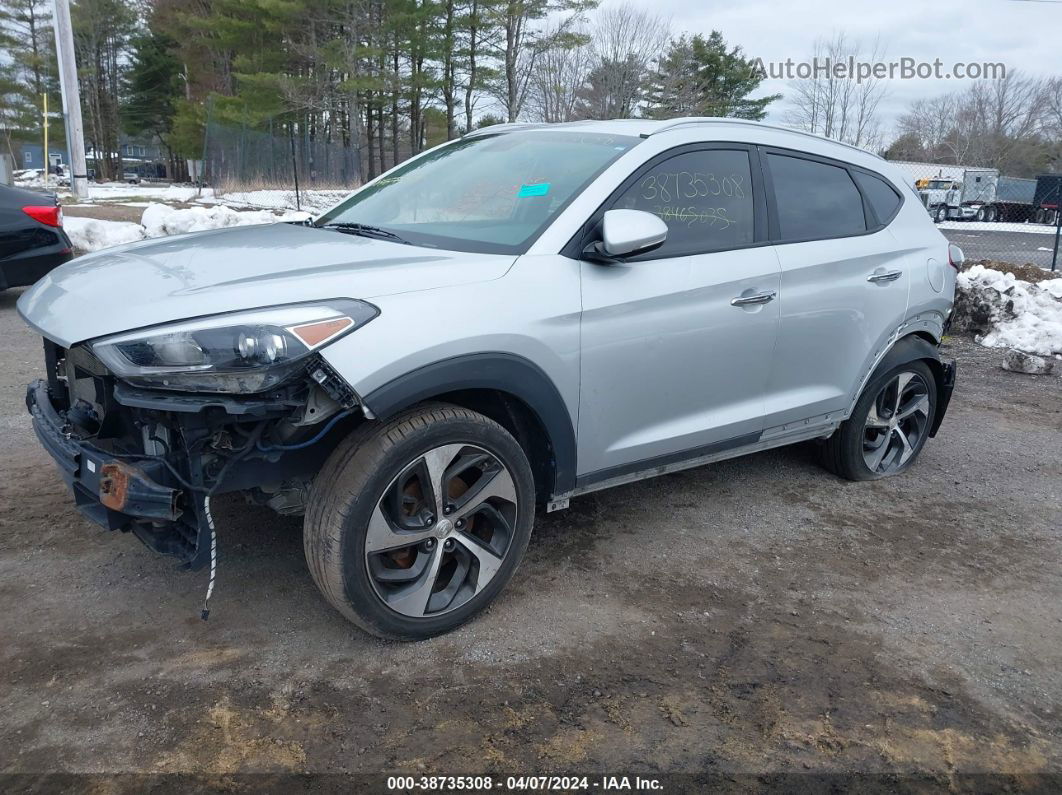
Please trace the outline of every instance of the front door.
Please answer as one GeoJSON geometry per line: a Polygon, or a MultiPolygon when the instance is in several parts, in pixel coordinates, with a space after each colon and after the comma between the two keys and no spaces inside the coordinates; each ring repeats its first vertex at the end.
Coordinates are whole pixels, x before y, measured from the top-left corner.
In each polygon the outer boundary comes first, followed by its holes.
{"type": "Polygon", "coordinates": [[[756,151],[739,145],[716,144],[685,147],[657,157],[624,183],[602,209],[638,209],[658,214],[668,225],[668,239],[661,248],[619,264],[581,263],[583,309],[581,338],[582,356],[578,446],[581,483],[593,482],[755,440],[763,428],[764,398],[778,327],[779,268],[776,254],[764,243],[766,232],[756,151]]]}

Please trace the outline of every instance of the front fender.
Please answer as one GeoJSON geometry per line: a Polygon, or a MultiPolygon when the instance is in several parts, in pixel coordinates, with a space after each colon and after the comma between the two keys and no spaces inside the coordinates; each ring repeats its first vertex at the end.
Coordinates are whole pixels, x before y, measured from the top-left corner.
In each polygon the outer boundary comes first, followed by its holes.
{"type": "Polygon", "coordinates": [[[576,439],[573,421],[559,391],[544,371],[532,362],[522,357],[502,352],[489,352],[457,356],[424,366],[403,375],[375,389],[363,398],[364,405],[379,419],[386,419],[415,404],[451,392],[474,389],[490,390],[507,394],[523,402],[535,415],[546,431],[554,459],[554,475],[553,494],[563,494],[574,488],[576,467],[576,439]]]}

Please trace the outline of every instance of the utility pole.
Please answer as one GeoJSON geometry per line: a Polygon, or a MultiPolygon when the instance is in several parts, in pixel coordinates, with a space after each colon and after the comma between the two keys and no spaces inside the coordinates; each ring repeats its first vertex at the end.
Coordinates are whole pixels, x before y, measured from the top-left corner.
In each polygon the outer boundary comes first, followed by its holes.
{"type": "Polygon", "coordinates": [[[49,141],[47,92],[42,93],[43,109],[43,134],[44,186],[46,190],[49,182],[49,169],[50,165],[49,150],[49,141]]]}
{"type": "Polygon", "coordinates": [[[69,0],[54,0],[54,25],[64,111],[71,162],[71,188],[75,199],[82,201],[88,199],[87,169],[85,154],[83,127],[69,0]]]}

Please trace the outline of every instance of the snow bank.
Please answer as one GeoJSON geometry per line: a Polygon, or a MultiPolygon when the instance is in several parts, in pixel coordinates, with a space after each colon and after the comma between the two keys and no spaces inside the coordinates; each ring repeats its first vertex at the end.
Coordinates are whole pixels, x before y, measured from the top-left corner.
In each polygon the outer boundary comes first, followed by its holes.
{"type": "Polygon", "coordinates": [[[151,204],[145,209],[140,222],[149,238],[242,225],[274,223],[280,221],[303,220],[309,217],[309,213],[288,212],[279,216],[270,210],[250,211],[237,211],[222,205],[207,207],[196,207],[185,209],[175,209],[163,204],[151,204]]]}
{"type": "Polygon", "coordinates": [[[63,226],[75,249],[86,252],[137,241],[145,237],[144,228],[138,223],[101,220],[65,215],[63,226]]]}
{"type": "Polygon", "coordinates": [[[241,212],[222,206],[175,209],[166,205],[153,203],[144,210],[140,223],[98,220],[67,215],[64,219],[64,227],[74,246],[81,251],[88,252],[149,238],[243,225],[272,223],[283,221],[300,221],[310,217],[308,212],[289,212],[278,215],[268,210],[241,212]]]}
{"type": "MultiPolygon", "coordinates": [[[[296,205],[296,196],[294,190],[256,190],[239,192],[235,191],[200,199],[201,203],[216,203],[235,206],[283,209],[293,209],[296,205]]],[[[349,195],[351,191],[346,189],[310,189],[301,191],[299,204],[304,209],[320,213],[334,205],[349,195]]]]}
{"type": "Polygon", "coordinates": [[[1055,235],[1055,226],[1051,225],[1028,222],[991,222],[963,221],[954,220],[938,223],[936,228],[944,230],[969,231],[1012,232],[1055,235]]]}
{"type": "Polygon", "coordinates": [[[187,202],[213,197],[213,190],[209,188],[200,188],[190,185],[162,184],[152,184],[148,183],[130,184],[118,182],[104,183],[96,183],[90,182],[88,186],[88,199],[97,202],[120,202],[124,199],[149,199],[166,202],[187,202]]]}
{"type": "Polygon", "coordinates": [[[1033,284],[1017,279],[1013,275],[975,265],[957,276],[957,310],[961,309],[979,325],[984,333],[978,340],[983,346],[1012,348],[1041,356],[1062,355],[1062,278],[1033,284]]]}

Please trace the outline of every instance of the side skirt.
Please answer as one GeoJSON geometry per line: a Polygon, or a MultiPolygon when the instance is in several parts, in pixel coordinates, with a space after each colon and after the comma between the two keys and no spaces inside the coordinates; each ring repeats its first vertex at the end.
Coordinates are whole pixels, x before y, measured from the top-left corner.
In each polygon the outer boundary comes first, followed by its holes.
{"type": "Polygon", "coordinates": [[[622,474],[610,475],[608,469],[598,473],[589,473],[578,478],[576,488],[565,494],[555,495],[547,508],[547,512],[566,508],[570,498],[602,490],[745,455],[813,439],[827,437],[839,426],[839,421],[828,425],[819,424],[768,438],[758,435],[753,436],[754,441],[746,441],[751,437],[743,437],[723,443],[724,449],[716,449],[705,453],[702,448],[691,452],[692,456],[654,465],[652,459],[627,466],[637,468],[622,474]]]}

